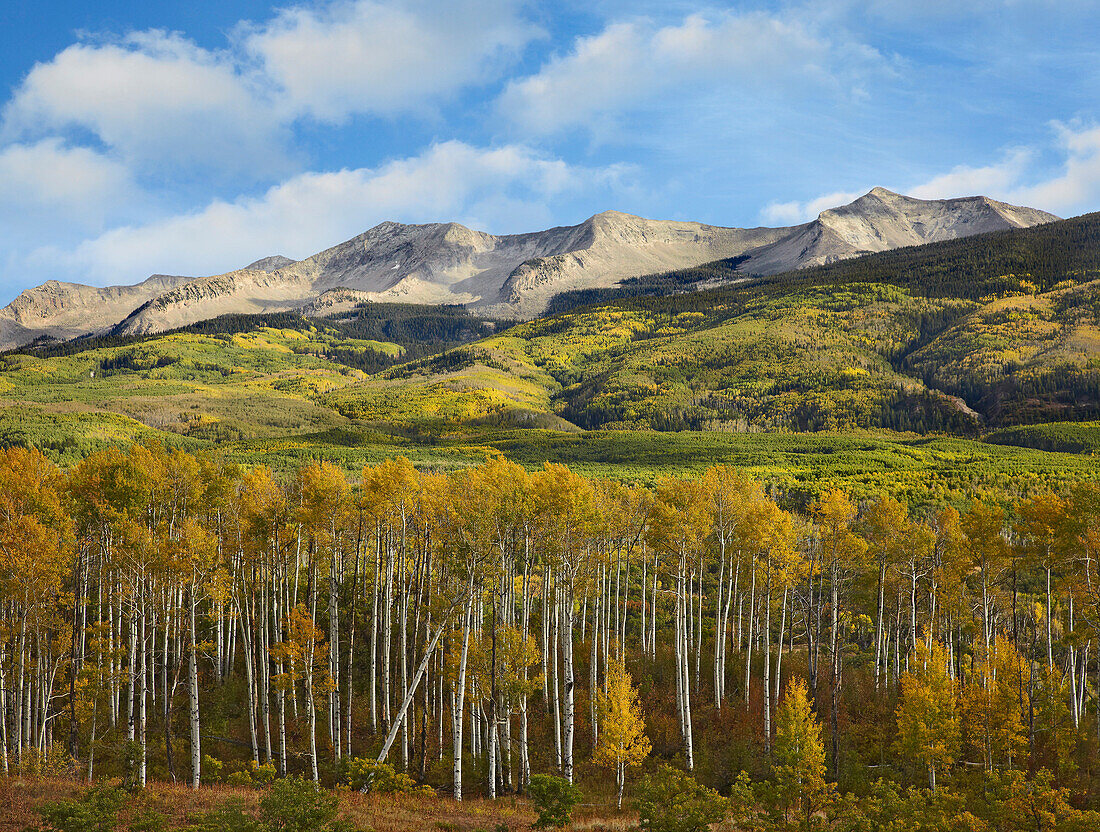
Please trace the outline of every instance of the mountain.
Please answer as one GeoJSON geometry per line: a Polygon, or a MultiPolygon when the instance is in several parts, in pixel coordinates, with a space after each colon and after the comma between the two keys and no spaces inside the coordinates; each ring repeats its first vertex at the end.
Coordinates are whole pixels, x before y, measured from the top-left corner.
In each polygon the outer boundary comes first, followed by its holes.
{"type": "Polygon", "coordinates": [[[1100,213],[1035,226],[886,251],[789,272],[771,279],[692,292],[611,299],[531,321],[441,355],[390,368],[361,382],[331,389],[321,401],[355,423],[376,426],[399,424],[423,432],[479,428],[572,425],[584,430],[713,430],[737,432],[879,429],[971,435],[1011,425],[1100,419],[1100,213]]]}
{"type": "Polygon", "coordinates": [[[136,286],[98,288],[52,282],[24,293],[0,313],[0,347],[13,347],[43,336],[63,340],[84,334],[151,334],[226,314],[303,310],[311,314],[334,314],[370,301],[465,304],[487,316],[533,318],[543,311],[553,296],[572,290],[613,287],[626,279],[738,257],[738,272],[745,275],[774,274],[888,249],[1049,222],[1057,217],[1040,211],[1007,205],[983,197],[922,201],[877,188],[849,205],[825,211],[811,223],[785,228],[726,228],[693,222],[649,220],[615,211],[600,213],[579,224],[530,233],[498,236],[475,231],[456,223],[413,225],[385,222],[352,239],[298,262],[276,254],[225,274],[198,278],[153,277],[136,286]]]}
{"type": "Polygon", "coordinates": [[[1054,215],[1034,209],[1009,205],[981,196],[942,200],[922,200],[901,195],[882,188],[874,189],[848,205],[823,211],[817,219],[795,229],[793,233],[771,244],[752,251],[739,266],[740,271],[769,275],[833,262],[874,252],[959,238],[995,231],[1033,226],[1059,219],[1054,215]]]}
{"type": "Polygon", "coordinates": [[[137,307],[194,278],[180,276],[154,275],[136,285],[96,287],[50,280],[37,287],[26,290],[0,312],[0,348],[25,344],[43,336],[57,340],[65,340],[87,334],[107,331],[137,307]]]}
{"type": "Polygon", "coordinates": [[[244,268],[247,270],[256,270],[268,272],[273,272],[297,262],[282,255],[272,255],[253,262],[244,268]]]}

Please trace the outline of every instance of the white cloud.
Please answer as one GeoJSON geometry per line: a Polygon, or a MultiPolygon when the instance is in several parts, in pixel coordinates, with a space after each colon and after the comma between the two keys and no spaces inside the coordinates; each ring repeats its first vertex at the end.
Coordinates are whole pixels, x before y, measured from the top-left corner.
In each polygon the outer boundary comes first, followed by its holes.
{"type": "Polygon", "coordinates": [[[1011,193],[1014,198],[1029,204],[1067,216],[1100,209],[1100,126],[1079,127],[1075,128],[1061,124],[1055,124],[1059,139],[1059,145],[1064,156],[1060,171],[1055,175],[1039,182],[1014,189],[1011,193]]]}
{"type": "Polygon", "coordinates": [[[214,202],[199,211],[140,226],[118,227],[69,251],[42,248],[29,259],[36,271],[58,270],[72,278],[98,283],[132,282],[156,271],[197,275],[220,273],[274,252],[300,258],[351,237],[386,219],[414,222],[446,220],[457,217],[477,225],[487,222],[511,225],[521,218],[550,219],[545,206],[555,199],[616,189],[627,171],[622,168],[580,169],[515,144],[486,150],[455,141],[435,145],[419,156],[394,161],[376,168],[300,174],[254,198],[214,202]]]}
{"type": "MultiPolygon", "coordinates": [[[[945,199],[981,195],[1013,204],[1041,209],[1064,217],[1100,210],[1100,125],[1068,125],[1054,122],[1055,142],[1051,147],[1017,147],[1006,150],[999,161],[984,166],[959,166],[916,185],[896,186],[899,192],[921,199],[945,199]],[[1058,158],[1052,167],[1042,167],[1043,157],[1053,155],[1058,158]]],[[[770,223],[791,223],[809,221],[824,209],[848,203],[868,189],[855,192],[833,192],[808,201],[774,202],[767,205],[760,214],[770,223]]]]}
{"type": "Polygon", "coordinates": [[[31,69],[4,108],[2,136],[11,142],[87,131],[137,169],[160,181],[180,170],[188,176],[215,171],[224,178],[260,180],[288,173],[292,122],[303,117],[336,123],[353,114],[389,115],[420,110],[464,88],[493,79],[539,31],[521,16],[519,0],[458,0],[448,4],[433,0],[344,0],[318,8],[298,6],[284,10],[262,24],[241,24],[221,51],[205,49],[180,34],[156,30],[137,32],[112,40],[90,40],[72,45],[31,69]]]}
{"type": "MultiPolygon", "coordinates": [[[[782,88],[798,97],[806,94],[805,87],[860,96],[859,73],[868,65],[882,63],[875,50],[845,41],[833,42],[812,31],[799,22],[757,12],[688,15],[680,24],[658,28],[646,21],[612,23],[597,35],[578,38],[571,53],[554,57],[535,74],[509,83],[498,104],[500,112],[523,128],[536,133],[551,133],[577,127],[608,129],[620,114],[672,96],[685,96],[716,89],[746,94],[757,93],[773,94],[782,88]]],[[[736,98],[730,97],[730,118],[736,118],[736,98]]]]}
{"type": "Polygon", "coordinates": [[[1069,125],[1056,122],[1052,125],[1055,135],[1053,146],[1013,148],[1006,152],[1000,161],[989,165],[974,167],[962,166],[909,189],[909,193],[920,198],[943,198],[981,194],[1012,203],[1041,209],[1064,216],[1068,216],[1100,209],[1100,125],[1069,125]],[[1057,157],[1053,167],[1042,165],[1043,158],[1052,156],[1057,157]]]}
{"type": "Polygon", "coordinates": [[[60,221],[77,224],[90,228],[97,228],[121,209],[140,197],[125,165],[87,148],[66,146],[59,138],[49,138],[33,144],[12,144],[0,150],[0,214],[7,223],[23,223],[36,218],[44,218],[55,224],[60,221]]]}
{"type": "Polygon", "coordinates": [[[941,199],[973,195],[1007,195],[1024,173],[1034,154],[1028,148],[1017,148],[1010,151],[1002,161],[990,165],[978,167],[957,166],[948,173],[939,175],[924,183],[908,190],[909,195],[922,199],[941,199]]]}
{"type": "Polygon", "coordinates": [[[516,0],[458,0],[445,4],[420,1],[400,3],[360,0],[337,3],[320,9],[298,6],[282,11],[263,27],[249,29],[243,47],[260,62],[273,84],[279,89],[280,107],[291,116],[307,114],[323,121],[339,121],[352,113],[391,113],[420,109],[427,103],[493,77],[538,31],[519,16],[516,0]]]}
{"type": "Polygon", "coordinates": [[[204,50],[179,35],[157,31],[135,33],[115,43],[81,43],[70,46],[48,62],[35,65],[17,89],[4,111],[5,133],[19,135],[50,134],[75,128],[87,130],[135,165],[161,168],[166,165],[203,169],[213,168],[269,172],[284,162],[279,123],[262,91],[237,70],[229,56],[204,50]]]}
{"type": "Polygon", "coordinates": [[[825,210],[848,204],[870,189],[852,192],[844,191],[830,193],[805,202],[793,201],[780,203],[772,202],[765,207],[762,212],[763,217],[769,224],[778,225],[793,225],[802,223],[812,220],[825,210]]]}

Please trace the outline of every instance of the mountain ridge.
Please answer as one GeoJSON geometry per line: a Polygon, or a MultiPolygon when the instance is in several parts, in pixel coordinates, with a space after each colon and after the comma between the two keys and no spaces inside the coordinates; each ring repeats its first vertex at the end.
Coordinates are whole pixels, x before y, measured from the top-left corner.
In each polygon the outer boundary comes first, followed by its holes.
{"type": "Polygon", "coordinates": [[[464,304],[482,313],[499,317],[534,318],[543,311],[553,296],[569,290],[614,287],[625,279],[736,257],[744,275],[775,274],[893,248],[1049,222],[1057,216],[977,196],[943,200],[919,200],[876,187],[848,205],[827,209],[811,222],[785,227],[733,228],[688,221],[652,220],[613,210],[598,213],[575,225],[510,235],[492,235],[453,222],[418,224],[383,222],[348,240],[298,261],[279,255],[266,256],[241,269],[204,277],[155,275],[133,286],[92,287],[52,280],[24,292],[0,312],[0,348],[16,347],[41,338],[64,340],[85,335],[155,333],[226,314],[306,310],[331,314],[371,301],[464,304]]]}

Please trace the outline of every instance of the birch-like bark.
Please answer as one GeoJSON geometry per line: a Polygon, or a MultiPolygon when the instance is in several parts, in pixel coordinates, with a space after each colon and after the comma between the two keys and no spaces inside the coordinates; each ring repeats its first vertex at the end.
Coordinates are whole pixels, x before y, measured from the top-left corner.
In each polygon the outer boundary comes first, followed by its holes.
{"type": "Polygon", "coordinates": [[[190,730],[191,788],[195,790],[199,788],[201,776],[201,746],[197,657],[196,620],[196,591],[197,575],[193,574],[191,585],[188,592],[189,624],[188,668],[189,716],[190,730]]]}
{"type": "Polygon", "coordinates": [[[564,679],[563,775],[569,783],[573,783],[574,772],[573,759],[573,750],[575,727],[575,676],[574,672],[572,607],[573,603],[572,578],[568,577],[563,602],[563,630],[561,642],[564,679]]]}
{"type": "Polygon", "coordinates": [[[467,664],[473,602],[472,594],[467,601],[462,634],[462,645],[456,683],[452,718],[453,754],[453,796],[456,801],[462,801],[462,750],[467,664]]]}
{"type": "Polygon", "coordinates": [[[744,698],[746,707],[750,704],[751,686],[752,627],[755,610],[756,586],[756,559],[754,554],[750,559],[751,581],[751,587],[749,595],[748,636],[745,643],[745,675],[744,698]]]}
{"type": "Polygon", "coordinates": [[[389,733],[376,760],[378,763],[384,762],[393,743],[397,736],[398,730],[413,699],[420,680],[423,676],[441,635],[444,629],[449,622],[453,605],[438,626],[427,648],[410,685],[403,701],[396,714],[389,733]]]}
{"type": "Polygon", "coordinates": [[[765,596],[765,621],[763,631],[764,652],[763,675],[763,725],[765,754],[771,755],[771,686],[770,682],[771,650],[772,567],[771,557],[769,553],[766,569],[766,577],[764,590],[765,596]]]}

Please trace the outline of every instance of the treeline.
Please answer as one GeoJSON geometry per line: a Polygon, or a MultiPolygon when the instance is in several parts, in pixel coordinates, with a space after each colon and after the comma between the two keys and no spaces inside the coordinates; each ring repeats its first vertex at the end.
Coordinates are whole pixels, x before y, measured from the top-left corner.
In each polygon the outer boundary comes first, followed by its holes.
{"type": "MultiPolygon", "coordinates": [[[[94,349],[139,345],[151,339],[173,334],[229,335],[251,332],[264,327],[308,332],[320,328],[353,340],[372,340],[396,343],[406,349],[401,361],[432,355],[447,349],[488,336],[510,325],[510,321],[477,318],[460,305],[427,305],[384,303],[366,303],[347,313],[321,318],[305,317],[293,311],[249,314],[227,314],[154,335],[123,335],[114,333],[62,342],[39,341],[8,353],[34,355],[41,358],[72,355],[94,349]]],[[[352,350],[333,350],[332,360],[373,373],[396,362],[392,357],[374,351],[352,350]],[[364,360],[363,352],[372,352],[364,360]]]]}
{"type": "MultiPolygon", "coordinates": [[[[980,423],[945,396],[933,391],[863,385],[864,396],[839,399],[809,388],[810,384],[798,385],[804,378],[794,379],[787,385],[778,384],[766,392],[727,391],[717,390],[700,395],[688,406],[670,405],[656,411],[639,427],[660,431],[698,431],[733,425],[743,429],[813,432],[830,430],[883,429],[920,433],[945,432],[960,436],[977,436],[980,423]],[[781,394],[793,391],[802,394],[797,398],[781,394]]],[[[611,424],[622,425],[637,405],[629,400],[607,402],[594,399],[592,395],[604,380],[598,376],[565,392],[559,415],[583,429],[592,430],[611,424]]],[[[834,389],[846,389],[846,380],[836,373],[830,379],[834,389]]]]}
{"type": "Polygon", "coordinates": [[[861,800],[878,780],[963,790],[1009,772],[1053,771],[1049,786],[1078,806],[1096,805],[1100,730],[1100,486],[1083,484],[1064,494],[978,495],[961,510],[946,505],[914,512],[888,495],[854,504],[842,491],[828,492],[802,514],[732,467],[714,467],[698,478],[661,480],[653,489],[585,478],[550,463],[533,473],[500,458],[448,474],[419,472],[402,458],[366,468],[355,485],[328,463],[308,464],[283,481],[264,468],[243,471],[212,458],[143,445],[95,454],[63,473],[36,451],[9,448],[0,455],[0,744],[4,771],[30,770],[63,752],[88,779],[103,773],[203,782],[230,760],[332,783],[347,775],[349,760],[368,756],[461,799],[465,785],[491,797],[526,788],[535,772],[596,781],[598,765],[615,769],[618,780],[650,750],[726,792],[746,773],[762,783],[779,783],[788,756],[789,682],[804,684],[808,697],[801,723],[824,724],[821,777],[861,800]]]}

